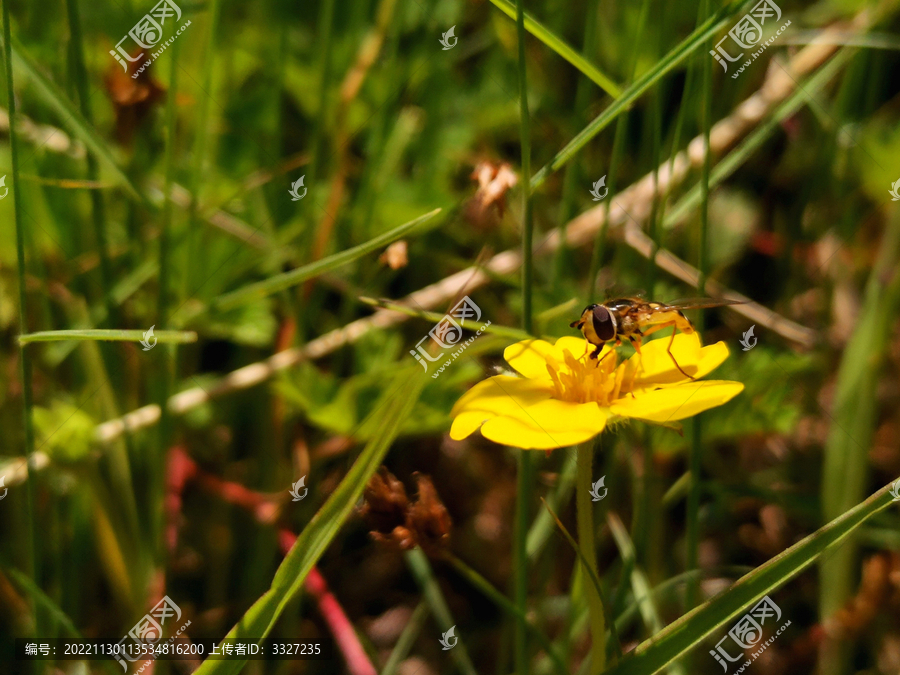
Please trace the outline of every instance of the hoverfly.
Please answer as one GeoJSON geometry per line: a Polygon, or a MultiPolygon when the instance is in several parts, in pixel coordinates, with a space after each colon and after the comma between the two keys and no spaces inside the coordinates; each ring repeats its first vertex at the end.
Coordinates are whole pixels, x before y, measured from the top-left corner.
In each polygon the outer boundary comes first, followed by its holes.
{"type": "Polygon", "coordinates": [[[571,323],[570,327],[580,329],[585,338],[594,348],[590,358],[596,359],[605,343],[614,341],[618,347],[624,339],[629,340],[639,354],[642,338],[655,332],[671,327],[672,335],[666,350],[678,370],[688,378],[695,379],[680,367],[670,349],[677,331],[689,334],[695,330],[689,319],[683,314],[683,310],[707,308],[739,304],[747,302],[721,299],[701,298],[678,301],[669,304],[646,301],[642,299],[625,297],[611,300],[601,304],[593,304],[586,307],[579,319],[571,323]]]}

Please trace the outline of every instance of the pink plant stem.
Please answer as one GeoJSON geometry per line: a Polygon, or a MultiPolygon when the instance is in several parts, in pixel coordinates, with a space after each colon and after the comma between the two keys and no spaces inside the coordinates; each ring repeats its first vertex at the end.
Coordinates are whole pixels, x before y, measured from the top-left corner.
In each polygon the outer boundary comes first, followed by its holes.
{"type": "MultiPolygon", "coordinates": [[[[317,601],[319,609],[346,660],[348,669],[352,675],[378,675],[376,670],[369,659],[352,625],[334,594],[329,589],[326,581],[315,565],[310,571],[304,583],[304,587],[317,601]]],[[[298,537],[286,529],[280,529],[279,540],[283,552],[286,556],[298,537]]]]}
{"type": "Polygon", "coordinates": [[[167,516],[165,532],[165,539],[168,551],[170,555],[174,552],[177,544],[179,526],[181,518],[182,494],[187,482],[195,476],[198,467],[180,446],[174,446],[169,450],[166,473],[165,511],[167,516]]]}
{"type": "MultiPolygon", "coordinates": [[[[197,480],[203,488],[219,496],[222,500],[250,510],[261,524],[272,524],[276,513],[272,500],[264,494],[251,490],[237,483],[226,481],[202,471],[192,459],[181,448],[175,447],[170,453],[167,481],[169,489],[166,505],[170,519],[166,540],[172,550],[177,539],[178,517],[181,505],[181,493],[186,482],[191,479],[197,480]]],[[[326,581],[315,565],[306,577],[304,587],[316,600],[319,610],[330,630],[346,662],[350,675],[377,675],[377,671],[369,659],[350,621],[336,597],[329,589],[326,581]]],[[[279,541],[283,554],[287,555],[298,537],[289,530],[282,528],[279,532],[279,541]]]]}

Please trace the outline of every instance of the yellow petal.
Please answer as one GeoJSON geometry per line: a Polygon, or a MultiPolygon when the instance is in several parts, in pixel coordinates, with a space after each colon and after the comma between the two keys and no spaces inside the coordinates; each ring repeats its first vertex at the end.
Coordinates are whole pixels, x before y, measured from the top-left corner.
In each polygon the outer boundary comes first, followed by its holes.
{"type": "Polygon", "coordinates": [[[542,340],[532,339],[522,341],[507,347],[504,351],[504,359],[509,365],[526,378],[550,379],[546,365],[548,358],[555,362],[562,358],[559,350],[549,343],[542,340]]]}
{"type": "MultiPolygon", "coordinates": [[[[640,355],[635,355],[630,359],[637,367],[636,377],[632,386],[633,390],[666,384],[690,381],[678,369],[667,351],[670,339],[665,337],[643,344],[640,355]]],[[[698,333],[677,334],[672,344],[671,352],[678,364],[687,373],[696,379],[700,379],[719,366],[729,355],[728,349],[724,342],[701,348],[698,333]]]]}
{"type": "Polygon", "coordinates": [[[502,414],[512,407],[527,406],[550,397],[554,391],[553,385],[548,376],[547,381],[541,381],[505,375],[497,375],[478,383],[468,390],[456,403],[450,413],[454,417],[462,412],[476,409],[483,410],[492,410],[498,414],[502,414]]]}
{"type": "Polygon", "coordinates": [[[452,439],[457,440],[461,440],[467,437],[476,431],[484,423],[493,417],[495,414],[488,411],[483,411],[471,410],[473,411],[463,412],[456,416],[453,420],[449,434],[452,439]]]}
{"type": "Polygon", "coordinates": [[[532,380],[502,375],[492,377],[475,385],[458,400],[451,411],[451,415],[454,419],[450,434],[452,439],[459,440],[471,434],[486,420],[496,416],[518,411],[524,406],[529,406],[548,398],[553,394],[554,390],[549,378],[545,381],[532,380]]]}
{"type": "Polygon", "coordinates": [[[730,400],[744,389],[743,383],[728,381],[704,381],[700,382],[688,382],[653,391],[640,392],[634,397],[627,395],[611,404],[611,412],[615,415],[634,418],[657,423],[677,421],[691,417],[706,410],[722,405],[730,400]]]}
{"type": "Polygon", "coordinates": [[[586,441],[600,433],[605,426],[610,412],[594,403],[570,403],[554,399],[550,399],[524,408],[520,408],[518,412],[492,418],[482,425],[482,434],[496,443],[526,449],[551,449],[573,445],[586,441]]]}

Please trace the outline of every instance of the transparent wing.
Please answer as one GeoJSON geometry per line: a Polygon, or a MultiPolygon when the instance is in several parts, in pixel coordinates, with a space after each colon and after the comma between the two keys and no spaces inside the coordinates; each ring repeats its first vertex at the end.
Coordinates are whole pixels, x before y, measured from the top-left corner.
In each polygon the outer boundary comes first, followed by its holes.
{"type": "Polygon", "coordinates": [[[624,298],[636,300],[643,302],[647,302],[647,293],[643,290],[625,286],[619,283],[608,286],[604,289],[604,297],[609,300],[624,298]]]}
{"type": "Polygon", "coordinates": [[[741,301],[722,298],[697,297],[695,298],[686,298],[660,304],[671,309],[681,310],[711,308],[723,306],[742,304],[746,304],[751,301],[741,301]]]}

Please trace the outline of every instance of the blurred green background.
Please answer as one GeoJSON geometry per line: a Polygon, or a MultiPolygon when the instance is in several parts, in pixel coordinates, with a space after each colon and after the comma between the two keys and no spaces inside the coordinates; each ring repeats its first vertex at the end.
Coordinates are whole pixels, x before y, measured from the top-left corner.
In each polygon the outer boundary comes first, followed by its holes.
{"type": "MultiPolygon", "coordinates": [[[[523,244],[524,210],[515,5],[503,0],[413,0],[182,2],[163,27],[163,42],[191,21],[149,68],[133,79],[109,53],[153,4],[66,2],[8,4],[18,156],[12,164],[8,87],[0,87],[0,169],[10,193],[0,201],[0,469],[8,491],[0,509],[0,672],[119,672],[114,662],[44,662],[34,671],[11,659],[13,637],[121,637],[163,593],[173,598],[191,621],[190,635],[219,639],[268,590],[283,556],[278,532],[293,531],[323,544],[310,555],[350,620],[372,671],[335,661],[248,662],[245,673],[514,673],[513,614],[495,595],[511,596],[517,452],[476,436],[459,443],[448,438],[451,406],[472,383],[497,372],[512,334],[482,335],[446,372],[409,396],[410,410],[384,414],[419,367],[409,355],[436,321],[417,315],[328,346],[318,338],[374,313],[363,297],[399,299],[523,244]],[[388,469],[415,494],[415,471],[430,476],[452,520],[450,557],[424,560],[373,540],[356,507],[367,474],[341,484],[365,446],[384,441],[388,469]],[[127,329],[141,333],[150,329],[195,332],[197,341],[144,351],[138,341],[56,341],[19,345],[19,333],[71,329],[127,329]],[[518,184],[487,201],[476,175],[492,177],[506,163],[518,184]],[[439,647],[447,607],[471,662],[439,647]],[[383,255],[394,229],[439,208],[441,213],[401,233],[406,249],[383,255]],[[306,527],[333,492],[345,501],[320,517],[335,528],[328,536],[306,527]],[[131,432],[97,426],[141,408],[131,432]],[[33,419],[36,470],[25,480],[30,443],[24,418],[33,419]],[[265,370],[265,360],[278,352],[296,356],[288,368],[265,370]],[[328,258],[387,234],[377,245],[339,261],[328,258]],[[303,475],[310,493],[291,503],[288,489],[303,475]],[[288,192],[302,175],[307,194],[295,201],[288,192]],[[25,265],[17,265],[17,218],[25,265]]],[[[530,0],[525,55],[534,195],[534,333],[545,336],[575,335],[568,325],[586,304],[640,290],[655,301],[712,293],[670,273],[682,263],[763,306],[763,322],[724,308],[693,315],[707,344],[723,339],[733,354],[715,376],[744,382],[745,392],[681,433],[634,424],[605,433],[594,461],[610,492],[596,512],[600,577],[625,652],[690,610],[693,583],[703,602],[900,476],[899,212],[889,191],[900,176],[900,45],[897,2],[781,2],[783,33],[735,80],[708,53],[754,4],[530,0]],[[661,269],[629,243],[630,227],[678,259],[661,269]],[[670,158],[693,143],[691,167],[669,182],[670,158]],[[579,245],[548,246],[542,237],[565,228],[582,233],[579,245]],[[710,175],[703,170],[701,137],[712,126],[710,175]],[[690,507],[692,461],[697,461],[699,510],[690,507]],[[753,324],[759,345],[745,353],[738,340],[753,324]],[[589,190],[603,176],[610,192],[599,204],[589,190]],[[807,328],[785,336],[779,316],[807,328]],[[652,588],[652,613],[640,597],[652,588]]],[[[900,669],[900,517],[895,506],[870,517],[808,570],[770,594],[793,624],[753,667],[768,672],[897,673],[900,669]]],[[[543,644],[551,642],[569,672],[588,672],[586,609],[575,553],[543,511],[544,496],[574,533],[571,451],[534,454],[533,490],[525,497],[539,545],[527,564],[527,618],[544,637],[526,648],[532,673],[557,672],[543,644]]],[[[442,314],[467,292],[495,327],[522,327],[522,275],[518,264],[410,306],[442,314]]],[[[272,635],[312,639],[332,635],[317,598],[308,588],[281,607],[272,635]]],[[[733,621],[697,649],[667,664],[671,672],[720,672],[709,652],[733,621]]],[[[161,660],[156,673],[191,672],[198,664],[161,660]]]]}

